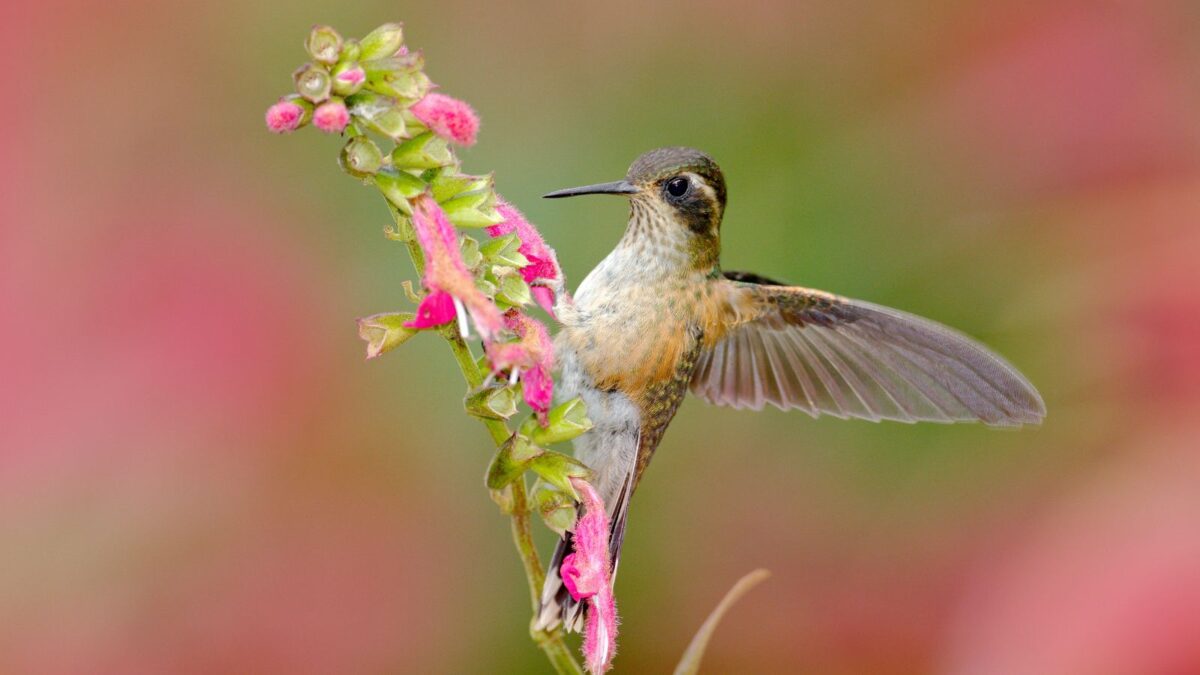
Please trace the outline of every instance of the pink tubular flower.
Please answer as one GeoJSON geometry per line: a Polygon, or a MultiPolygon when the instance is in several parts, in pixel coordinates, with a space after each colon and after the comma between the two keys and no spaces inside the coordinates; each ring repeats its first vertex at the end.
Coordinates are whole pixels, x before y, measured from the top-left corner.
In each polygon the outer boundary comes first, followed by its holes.
{"type": "Polygon", "coordinates": [[[414,324],[422,321],[421,310],[428,310],[430,322],[447,316],[446,304],[448,296],[462,303],[482,336],[489,341],[504,325],[503,316],[495,305],[476,285],[462,258],[456,233],[450,222],[434,198],[428,193],[415,198],[412,220],[414,230],[419,244],[425,256],[426,265],[423,283],[432,292],[421,304],[414,324]]]}
{"type": "Polygon", "coordinates": [[[414,319],[403,324],[405,328],[428,328],[443,325],[455,319],[456,311],[452,296],[442,291],[432,291],[422,300],[417,309],[414,319]]]}
{"type": "Polygon", "coordinates": [[[508,370],[519,370],[523,381],[523,397],[527,404],[538,413],[539,421],[545,426],[546,414],[552,402],[553,394],[553,381],[550,375],[554,361],[553,345],[546,327],[539,321],[525,315],[514,309],[504,316],[505,326],[519,338],[517,342],[488,344],[487,351],[493,372],[508,370]]]}
{"type": "Polygon", "coordinates": [[[468,104],[460,100],[439,93],[429,93],[410,108],[411,112],[424,124],[437,135],[464,146],[470,146],[475,143],[480,123],[477,114],[468,104]]]}
{"type": "Polygon", "coordinates": [[[609,557],[609,520],[605,506],[595,489],[581,478],[571,478],[571,482],[582,498],[584,513],[577,521],[573,534],[574,552],[563,559],[560,572],[564,585],[575,600],[588,600],[590,604],[587,619],[583,651],[589,672],[597,675],[608,670],[616,653],[617,621],[616,605],[612,587],[611,564],[609,557]]]}
{"type": "Polygon", "coordinates": [[[531,262],[520,270],[524,279],[529,284],[535,301],[553,317],[553,308],[555,300],[555,288],[562,288],[563,278],[554,250],[547,245],[537,230],[513,205],[502,199],[498,199],[497,211],[505,219],[497,225],[486,228],[490,236],[495,237],[503,236],[515,232],[521,242],[518,250],[531,262]]]}
{"type": "Polygon", "coordinates": [[[276,133],[288,133],[299,128],[304,117],[305,110],[297,103],[287,100],[281,100],[268,108],[266,115],[266,123],[270,131],[276,133]]]}
{"type": "Polygon", "coordinates": [[[317,107],[313,115],[313,125],[327,133],[341,133],[349,123],[349,113],[343,102],[339,100],[330,100],[317,107]]]}

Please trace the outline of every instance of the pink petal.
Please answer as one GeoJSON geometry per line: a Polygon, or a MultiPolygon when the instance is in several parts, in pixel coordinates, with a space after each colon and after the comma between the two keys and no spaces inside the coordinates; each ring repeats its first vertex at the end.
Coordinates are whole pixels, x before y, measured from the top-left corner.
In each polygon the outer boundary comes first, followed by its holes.
{"type": "Polygon", "coordinates": [[[442,291],[432,291],[422,300],[416,311],[416,315],[412,321],[402,324],[408,328],[428,328],[443,325],[455,319],[456,313],[452,296],[442,291]]]}
{"type": "Polygon", "coordinates": [[[424,282],[429,289],[448,293],[458,299],[464,304],[477,328],[487,341],[503,328],[503,316],[492,300],[476,287],[474,279],[462,259],[456,232],[440,206],[430,194],[424,194],[414,200],[413,228],[426,259],[424,282]]]}
{"type": "Polygon", "coordinates": [[[270,131],[277,133],[285,133],[296,130],[300,125],[304,115],[304,109],[299,105],[291,101],[281,100],[270,107],[266,113],[266,123],[270,131]]]}
{"type": "Polygon", "coordinates": [[[460,100],[439,93],[429,93],[410,108],[411,112],[433,132],[442,137],[465,146],[469,146],[475,143],[480,123],[477,114],[468,104],[460,100]]]}
{"type": "Polygon", "coordinates": [[[352,85],[362,83],[365,79],[365,71],[360,67],[353,67],[342,72],[337,75],[337,79],[352,85]]]}
{"type": "Polygon", "coordinates": [[[560,571],[565,585],[576,600],[586,597],[590,604],[586,626],[583,651],[588,669],[594,674],[603,673],[611,667],[616,651],[617,625],[617,613],[611,578],[611,562],[609,558],[609,521],[606,508],[595,489],[586,480],[571,478],[572,484],[580,495],[585,512],[577,522],[573,537],[575,552],[563,560],[565,564],[569,557],[571,565],[560,571]]]}
{"type": "Polygon", "coordinates": [[[313,115],[313,125],[328,133],[341,133],[349,123],[349,114],[343,102],[339,100],[330,100],[317,107],[313,115]]]}
{"type": "Polygon", "coordinates": [[[560,569],[560,576],[565,586],[573,599],[577,601],[589,598],[596,594],[598,587],[593,576],[587,574],[576,565],[577,554],[573,553],[564,557],[560,569]]]}
{"type": "Polygon", "coordinates": [[[554,310],[556,295],[553,289],[543,286],[531,286],[531,293],[536,303],[554,319],[557,320],[554,310]]]}
{"type": "Polygon", "coordinates": [[[539,419],[544,426],[546,422],[545,415],[553,401],[553,380],[542,366],[538,365],[522,374],[523,386],[523,396],[525,401],[533,410],[537,411],[539,419]]]}

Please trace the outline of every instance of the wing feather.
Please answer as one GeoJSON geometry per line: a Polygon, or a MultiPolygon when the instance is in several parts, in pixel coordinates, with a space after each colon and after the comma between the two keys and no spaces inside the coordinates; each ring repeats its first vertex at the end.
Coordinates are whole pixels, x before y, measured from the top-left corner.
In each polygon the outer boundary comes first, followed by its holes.
{"type": "Polygon", "coordinates": [[[1006,361],[971,338],[935,322],[889,308],[799,287],[783,286],[755,276],[731,273],[729,284],[731,302],[741,309],[729,314],[739,318],[724,336],[701,355],[691,386],[696,395],[718,405],[758,409],[769,403],[782,409],[800,409],[814,416],[823,414],[877,420],[954,422],[977,421],[1000,426],[1040,423],[1046,413],[1042,399],[1030,383],[1006,361]]]}

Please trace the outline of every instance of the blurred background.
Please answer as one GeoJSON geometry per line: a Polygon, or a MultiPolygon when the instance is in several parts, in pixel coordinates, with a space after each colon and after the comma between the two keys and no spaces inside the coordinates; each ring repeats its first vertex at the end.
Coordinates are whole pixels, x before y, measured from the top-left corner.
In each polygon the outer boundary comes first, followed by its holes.
{"type": "Polygon", "coordinates": [[[263,110],[289,88],[311,23],[327,23],[355,37],[388,20],[402,20],[444,92],[470,100],[484,120],[480,143],[463,154],[468,171],[496,171],[499,189],[543,229],[574,287],[618,240],[627,210],[621,200],[540,201],[547,190],[619,177],[642,150],[683,143],[710,151],[729,177],[723,264],[909,310],[966,330],[1004,354],[1042,389],[1050,414],[1043,428],[1022,430],[880,424],[684,405],[635,499],[618,592],[624,622],[617,672],[668,672],[707,613],[737,577],[759,566],[775,574],[728,614],[708,652],[706,672],[796,673],[1107,674],[1200,673],[1200,6],[1194,2],[716,2],[494,3],[140,2],[5,5],[7,69],[0,218],[0,671],[11,673],[548,673],[527,635],[528,596],[506,523],[481,485],[491,444],[461,413],[463,386],[441,341],[423,338],[368,364],[353,319],[408,306],[399,284],[412,276],[403,250],[380,237],[388,218],[383,202],[337,169],[338,140],[310,131],[285,138],[266,133],[263,110]]]}

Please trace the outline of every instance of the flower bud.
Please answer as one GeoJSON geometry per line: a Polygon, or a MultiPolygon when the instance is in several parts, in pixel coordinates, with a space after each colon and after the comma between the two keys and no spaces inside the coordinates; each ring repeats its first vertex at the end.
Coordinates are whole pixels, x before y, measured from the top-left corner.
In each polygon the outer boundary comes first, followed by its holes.
{"type": "Polygon", "coordinates": [[[277,133],[287,133],[295,130],[308,123],[311,119],[313,108],[312,104],[295,95],[291,95],[282,99],[270,107],[266,114],[266,123],[270,131],[277,133]]]}
{"type": "Polygon", "coordinates": [[[403,42],[402,23],[385,23],[372,31],[359,42],[360,53],[359,58],[363,60],[392,56],[399,50],[403,42]]]}
{"type": "Polygon", "coordinates": [[[546,525],[561,536],[574,527],[577,519],[577,511],[574,501],[571,496],[544,481],[538,480],[533,487],[531,495],[534,506],[546,525]]]}
{"type": "Polygon", "coordinates": [[[318,25],[313,27],[306,43],[307,50],[313,59],[320,63],[331,65],[338,61],[342,46],[342,38],[334,28],[318,25]]]}
{"type": "Polygon", "coordinates": [[[329,98],[332,86],[332,79],[329,73],[322,67],[312,64],[306,64],[295,71],[293,75],[296,91],[305,99],[314,103],[320,103],[329,98]]]}
{"type": "Polygon", "coordinates": [[[427,187],[424,181],[405,171],[400,171],[390,168],[383,168],[374,175],[376,185],[391,204],[404,213],[410,214],[412,210],[408,200],[416,197],[424,192],[427,187]]]}
{"type": "Polygon", "coordinates": [[[382,152],[374,142],[365,136],[358,136],[353,138],[345,145],[339,158],[340,164],[345,171],[351,175],[359,178],[363,178],[376,173],[381,168],[383,157],[382,152]]]}
{"type": "Polygon", "coordinates": [[[407,127],[403,108],[396,105],[394,100],[388,97],[369,92],[361,91],[347,99],[352,115],[361,120],[371,129],[396,141],[400,141],[407,136],[407,127]]]}
{"type": "Polygon", "coordinates": [[[576,397],[553,408],[548,413],[548,422],[546,426],[533,428],[530,435],[536,444],[547,445],[571,440],[591,429],[593,424],[586,414],[586,406],[580,398],[576,397]]]}
{"type": "Polygon", "coordinates": [[[529,261],[519,250],[522,242],[516,234],[510,234],[494,238],[481,245],[480,251],[486,260],[493,263],[518,268],[528,265],[529,261]]]}
{"type": "Polygon", "coordinates": [[[341,51],[340,61],[345,62],[356,62],[360,60],[361,48],[360,44],[357,40],[351,39],[345,39],[341,51]]]}
{"type": "Polygon", "coordinates": [[[438,93],[429,93],[409,109],[428,128],[444,138],[464,146],[470,146],[475,143],[480,123],[478,116],[466,102],[438,93]]]}
{"type": "Polygon", "coordinates": [[[448,164],[454,159],[446,141],[431,133],[426,133],[403,142],[394,149],[392,155],[392,163],[398,168],[426,169],[440,167],[448,164]]]}
{"type": "Polygon", "coordinates": [[[339,98],[333,98],[323,103],[316,108],[313,114],[313,125],[326,133],[340,133],[344,131],[350,120],[349,113],[343,101],[339,98]]]}
{"type": "Polygon", "coordinates": [[[414,316],[410,313],[386,313],[358,319],[358,334],[367,344],[367,358],[372,359],[402,344],[416,334],[416,330],[404,327],[405,323],[411,321],[414,316]]]}
{"type": "Polygon", "coordinates": [[[472,394],[467,397],[464,403],[468,414],[485,419],[506,420],[517,412],[516,398],[515,393],[510,387],[504,386],[483,389],[472,394]]]}
{"type": "Polygon", "coordinates": [[[349,96],[359,92],[366,80],[365,71],[355,62],[346,62],[338,65],[333,69],[332,92],[340,96],[349,96]]]}
{"type": "Polygon", "coordinates": [[[521,476],[535,458],[539,457],[542,450],[531,444],[528,439],[517,434],[509,438],[493,458],[488,470],[485,481],[488,488],[494,490],[498,490],[508,485],[521,476]]]}
{"type": "Polygon", "coordinates": [[[569,493],[574,499],[578,500],[579,496],[571,482],[571,478],[586,478],[592,473],[586,466],[573,457],[564,454],[551,451],[541,451],[541,453],[533,457],[527,462],[527,466],[549,483],[569,493]]]}
{"type": "Polygon", "coordinates": [[[422,70],[424,63],[422,55],[419,51],[387,58],[367,60],[361,62],[367,77],[367,88],[378,93],[400,99],[407,105],[411,105],[425,96],[431,88],[432,84],[422,70]]]}

